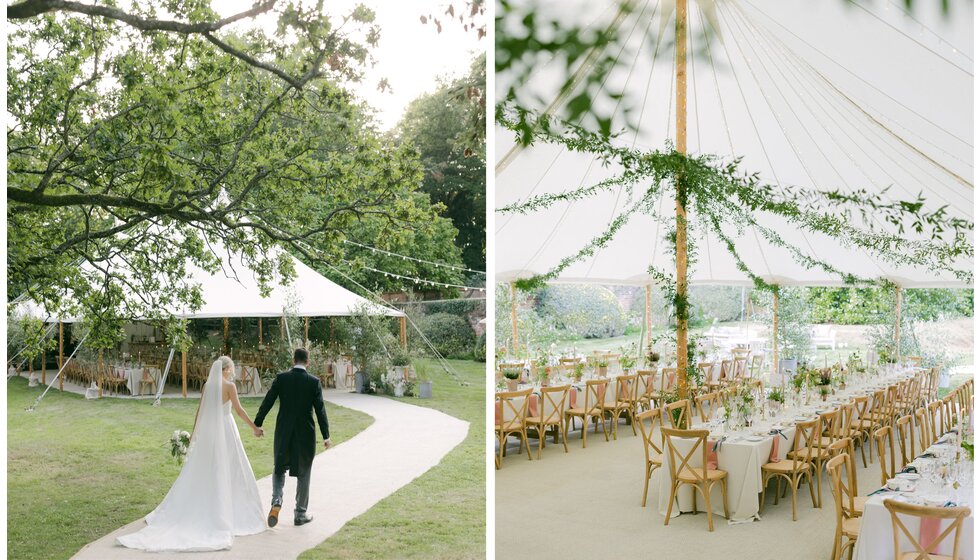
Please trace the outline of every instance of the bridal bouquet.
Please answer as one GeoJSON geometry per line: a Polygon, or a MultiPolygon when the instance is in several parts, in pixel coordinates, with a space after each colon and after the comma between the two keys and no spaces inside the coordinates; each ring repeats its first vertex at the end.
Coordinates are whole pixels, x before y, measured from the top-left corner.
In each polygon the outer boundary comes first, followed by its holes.
{"type": "Polygon", "coordinates": [[[188,449],[190,441],[190,435],[187,431],[179,430],[175,430],[170,439],[171,454],[177,461],[178,465],[182,465],[188,449]]]}

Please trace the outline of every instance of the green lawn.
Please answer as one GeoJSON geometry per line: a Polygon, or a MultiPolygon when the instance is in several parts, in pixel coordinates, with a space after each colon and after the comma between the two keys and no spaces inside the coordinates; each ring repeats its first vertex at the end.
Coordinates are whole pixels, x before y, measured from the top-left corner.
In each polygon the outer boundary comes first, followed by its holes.
{"type": "Polygon", "coordinates": [[[419,558],[432,559],[466,559],[485,558],[486,484],[486,411],[485,364],[467,361],[451,361],[452,366],[470,385],[466,387],[459,386],[437,368],[435,361],[427,361],[430,374],[434,380],[433,399],[424,400],[412,398],[400,399],[415,405],[433,408],[471,423],[468,437],[435,467],[347,524],[336,534],[317,547],[302,554],[301,559],[419,558]]]}
{"type": "MultiPolygon", "coordinates": [[[[16,377],[7,383],[8,460],[7,555],[15,560],[68,558],[84,545],[149,513],[163,498],[180,470],[169,455],[168,438],[174,429],[191,430],[198,400],[166,399],[155,409],[148,400],[136,401],[109,399],[89,401],[78,395],[51,390],[34,413],[25,412],[44,388],[28,388],[26,379],[16,377]]],[[[241,436],[257,478],[271,474],[273,463],[272,450],[275,413],[266,420],[266,438],[258,439],[239,421],[241,436]]],[[[340,443],[368,427],[373,419],[366,414],[328,404],[332,442],[340,443]]],[[[259,407],[259,398],[242,398],[243,407],[252,415],[259,407]]]]}

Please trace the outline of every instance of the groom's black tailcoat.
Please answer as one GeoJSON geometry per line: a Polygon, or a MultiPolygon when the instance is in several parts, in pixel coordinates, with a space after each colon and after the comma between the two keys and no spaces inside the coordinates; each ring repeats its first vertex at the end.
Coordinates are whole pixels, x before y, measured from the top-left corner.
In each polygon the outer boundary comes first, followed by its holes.
{"type": "Polygon", "coordinates": [[[297,477],[302,476],[310,471],[316,451],[316,441],[313,414],[315,413],[324,440],[329,439],[328,421],[322,396],[322,388],[320,380],[303,369],[295,367],[288,371],[278,374],[263,401],[255,418],[255,424],[260,427],[278,397],[280,404],[277,417],[274,440],[275,472],[282,473],[288,469],[290,476],[297,477]]]}

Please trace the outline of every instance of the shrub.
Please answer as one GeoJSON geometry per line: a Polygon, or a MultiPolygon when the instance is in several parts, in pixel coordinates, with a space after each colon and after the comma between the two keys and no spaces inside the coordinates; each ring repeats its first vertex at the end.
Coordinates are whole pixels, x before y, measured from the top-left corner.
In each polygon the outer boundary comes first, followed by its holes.
{"type": "MultiPolygon", "coordinates": [[[[472,359],[474,346],[476,342],[476,335],[464,317],[454,315],[446,313],[435,313],[419,317],[416,322],[419,328],[437,351],[446,358],[465,359],[472,359]]],[[[413,345],[420,348],[426,344],[418,339],[413,345]]]]}
{"type": "Polygon", "coordinates": [[[539,310],[541,315],[552,320],[557,327],[584,338],[605,338],[624,335],[626,327],[626,317],[616,296],[606,287],[594,285],[555,285],[542,289],[539,302],[539,310]]]}
{"type": "Polygon", "coordinates": [[[486,333],[480,335],[474,348],[474,359],[479,362],[486,362],[486,344],[487,340],[486,333]]]}

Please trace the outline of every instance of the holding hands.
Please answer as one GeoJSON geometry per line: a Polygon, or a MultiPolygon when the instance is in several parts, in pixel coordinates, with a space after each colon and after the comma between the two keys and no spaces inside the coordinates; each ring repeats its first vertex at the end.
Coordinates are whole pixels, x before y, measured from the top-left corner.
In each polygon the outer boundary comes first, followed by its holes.
{"type": "Polygon", "coordinates": [[[253,426],[253,433],[255,437],[259,438],[263,437],[264,433],[264,432],[263,428],[255,426],[254,428],[253,426]]]}

